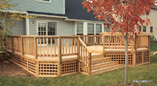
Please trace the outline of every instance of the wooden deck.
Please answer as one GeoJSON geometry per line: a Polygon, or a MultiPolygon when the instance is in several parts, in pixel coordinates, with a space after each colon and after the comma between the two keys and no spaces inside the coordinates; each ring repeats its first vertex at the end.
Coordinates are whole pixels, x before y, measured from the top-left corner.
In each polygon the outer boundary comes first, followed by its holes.
{"type": "MultiPolygon", "coordinates": [[[[24,69],[33,74],[37,77],[54,77],[61,76],[78,73],[79,72],[88,75],[92,75],[123,68],[125,63],[125,49],[124,45],[123,36],[118,33],[114,34],[104,33],[99,34],[101,35],[93,35],[71,36],[10,36],[7,43],[8,51],[12,54],[12,58],[10,60],[24,69]]],[[[133,39],[128,41],[128,65],[131,66],[135,66],[149,63],[150,62],[150,58],[149,54],[150,52],[149,41],[149,35],[143,35],[145,34],[137,35],[135,34],[130,36],[130,39],[133,39]]]]}

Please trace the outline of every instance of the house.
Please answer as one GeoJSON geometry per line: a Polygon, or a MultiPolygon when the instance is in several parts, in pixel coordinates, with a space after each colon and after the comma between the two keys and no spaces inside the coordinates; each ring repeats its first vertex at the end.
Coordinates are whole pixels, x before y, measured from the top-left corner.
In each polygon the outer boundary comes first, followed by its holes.
{"type": "Polygon", "coordinates": [[[15,4],[17,4],[17,5],[10,10],[15,11],[21,11],[27,15],[35,16],[35,18],[30,18],[24,19],[20,21],[16,21],[16,25],[12,28],[12,31],[11,31],[13,35],[93,35],[100,34],[100,32],[108,31],[106,30],[108,29],[104,27],[103,21],[99,21],[96,19],[91,11],[89,14],[85,8],[84,10],[82,4],[83,0],[11,0],[10,3],[15,4]]]}
{"type": "Polygon", "coordinates": [[[142,25],[144,26],[140,26],[141,32],[145,32],[154,33],[152,34],[157,35],[157,17],[156,19],[157,11],[157,5],[155,5],[151,7],[151,12],[150,14],[148,10],[146,13],[147,14],[141,17],[144,18],[148,17],[150,20],[151,24],[148,26],[142,25]]]}
{"type": "MultiPolygon", "coordinates": [[[[18,2],[17,6],[10,9],[13,11],[23,11],[22,13],[26,15],[37,16],[34,18],[30,18],[24,19],[20,21],[15,21],[16,25],[13,27],[12,32],[13,36],[9,36],[6,45],[9,53],[10,51],[12,58],[8,59],[13,62],[37,77],[55,77],[74,74],[79,72],[88,75],[93,75],[122,68],[124,67],[125,61],[125,51],[124,42],[122,39],[123,35],[119,33],[114,34],[110,34],[106,32],[103,32],[109,29],[104,27],[103,21],[99,21],[95,19],[93,13],[87,13],[86,9],[83,9],[82,4],[81,6],[83,0],[11,0],[10,4],[11,3],[16,3],[18,2]],[[74,35],[81,35],[79,36],[72,36],[74,35]],[[51,36],[55,34],[57,36],[51,36]]],[[[132,34],[136,41],[132,40],[128,41],[128,66],[136,66],[150,63],[150,58],[149,54],[150,50],[149,41],[149,35],[145,35],[141,34],[141,35],[132,34]]]]}

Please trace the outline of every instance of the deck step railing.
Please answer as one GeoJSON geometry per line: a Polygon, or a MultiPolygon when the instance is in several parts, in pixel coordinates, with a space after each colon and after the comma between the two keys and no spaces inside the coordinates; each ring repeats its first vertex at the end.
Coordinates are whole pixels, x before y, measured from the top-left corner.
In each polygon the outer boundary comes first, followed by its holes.
{"type": "Polygon", "coordinates": [[[86,44],[81,40],[83,39],[78,38],[79,42],[79,50],[78,48],[79,52],[78,55],[79,53],[79,57],[80,67],[81,65],[80,70],[81,72],[86,73],[89,75],[91,74],[91,54],[92,52],[88,49],[86,44]]]}
{"type": "Polygon", "coordinates": [[[89,46],[90,45],[99,45],[101,41],[100,40],[101,38],[100,37],[102,36],[98,35],[80,35],[81,40],[87,45],[89,46]]]}

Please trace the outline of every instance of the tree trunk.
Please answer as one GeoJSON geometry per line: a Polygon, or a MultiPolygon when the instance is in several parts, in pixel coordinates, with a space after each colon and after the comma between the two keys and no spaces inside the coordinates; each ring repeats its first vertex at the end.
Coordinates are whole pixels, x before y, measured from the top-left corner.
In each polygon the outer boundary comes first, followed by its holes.
{"type": "Polygon", "coordinates": [[[125,39],[125,86],[128,86],[128,73],[127,75],[128,67],[128,34],[126,32],[125,39]]]}

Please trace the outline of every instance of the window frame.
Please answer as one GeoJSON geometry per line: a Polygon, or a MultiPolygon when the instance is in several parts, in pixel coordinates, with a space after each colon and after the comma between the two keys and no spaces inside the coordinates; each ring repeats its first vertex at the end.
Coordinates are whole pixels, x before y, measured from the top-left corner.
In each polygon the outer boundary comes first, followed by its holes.
{"type": "Polygon", "coordinates": [[[95,31],[96,35],[100,35],[101,31],[102,33],[102,24],[96,23],[95,25],[96,29],[95,27],[96,31],[96,33],[95,31]],[[97,33],[97,25],[101,25],[100,32],[100,33],[97,33]]]}
{"type": "Polygon", "coordinates": [[[146,15],[149,15],[149,11],[150,10],[146,11],[146,15]]]}
{"type": "Polygon", "coordinates": [[[146,32],[146,26],[144,26],[143,25],[143,32],[146,32]],[[144,27],[145,27],[145,31],[144,28],[144,27]]]}
{"type": "Polygon", "coordinates": [[[93,23],[87,23],[87,35],[95,35],[95,29],[94,31],[95,27],[95,24],[93,23]],[[89,33],[89,24],[93,25],[93,29],[92,27],[93,30],[93,33],[89,33]]]}
{"type": "Polygon", "coordinates": [[[76,25],[76,35],[84,35],[84,23],[82,22],[77,22],[76,25]],[[82,24],[82,31],[83,29],[82,33],[78,33],[78,24],[82,24]]]}
{"type": "Polygon", "coordinates": [[[47,1],[39,0],[35,0],[38,2],[49,3],[51,3],[51,0],[47,1]]]}
{"type": "Polygon", "coordinates": [[[150,26],[150,33],[153,33],[153,26],[150,26]]]}

